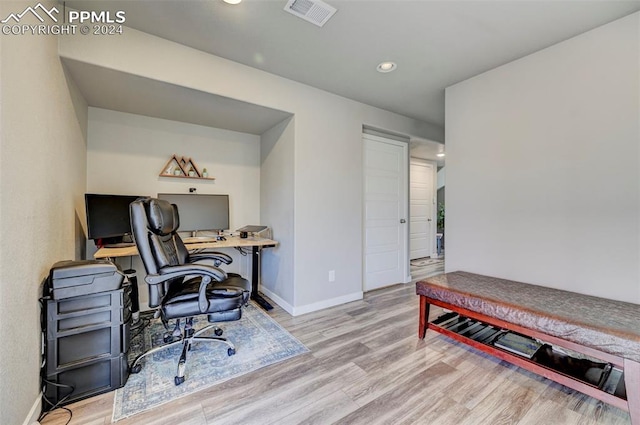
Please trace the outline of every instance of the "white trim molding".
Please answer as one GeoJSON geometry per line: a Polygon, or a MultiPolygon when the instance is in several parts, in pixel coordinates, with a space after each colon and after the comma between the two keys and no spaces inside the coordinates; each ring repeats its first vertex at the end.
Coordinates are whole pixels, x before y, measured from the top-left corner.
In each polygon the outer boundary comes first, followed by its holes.
{"type": "Polygon", "coordinates": [[[40,415],[42,408],[42,393],[40,393],[32,406],[23,423],[23,425],[39,425],[38,419],[40,415]]]}
{"type": "Polygon", "coordinates": [[[295,307],[285,301],[267,288],[261,287],[261,292],[285,310],[285,311],[293,316],[297,316],[308,313],[343,304],[354,301],[363,300],[363,292],[361,291],[330,299],[298,307],[295,307]]]}

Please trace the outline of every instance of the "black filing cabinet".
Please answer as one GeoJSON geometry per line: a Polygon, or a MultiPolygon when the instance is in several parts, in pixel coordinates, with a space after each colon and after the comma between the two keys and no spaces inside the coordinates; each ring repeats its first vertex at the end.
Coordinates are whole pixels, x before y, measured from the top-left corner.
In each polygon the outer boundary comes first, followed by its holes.
{"type": "Polygon", "coordinates": [[[122,387],[128,378],[127,354],[129,347],[131,315],[130,287],[114,264],[104,261],[68,261],[56,263],[52,268],[44,289],[43,318],[44,361],[41,372],[43,383],[44,410],[122,387]]]}

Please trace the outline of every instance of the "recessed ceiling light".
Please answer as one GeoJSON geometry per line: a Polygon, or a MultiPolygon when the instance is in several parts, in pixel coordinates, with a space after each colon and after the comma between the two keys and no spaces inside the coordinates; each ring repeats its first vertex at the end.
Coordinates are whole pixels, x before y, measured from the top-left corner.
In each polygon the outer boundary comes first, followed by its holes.
{"type": "Polygon", "coordinates": [[[439,153],[438,152],[437,157],[445,157],[445,153],[439,153]]]}
{"type": "Polygon", "coordinates": [[[396,63],[388,61],[380,63],[377,67],[377,71],[382,73],[386,73],[394,71],[397,67],[396,63]]]}
{"type": "Polygon", "coordinates": [[[243,0],[222,0],[226,3],[234,5],[238,4],[243,0]]]}

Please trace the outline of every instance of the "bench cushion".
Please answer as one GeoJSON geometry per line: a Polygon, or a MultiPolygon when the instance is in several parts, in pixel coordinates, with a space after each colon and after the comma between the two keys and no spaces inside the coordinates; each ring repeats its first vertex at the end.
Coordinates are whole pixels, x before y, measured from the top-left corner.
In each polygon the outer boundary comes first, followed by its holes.
{"type": "Polygon", "coordinates": [[[535,285],[512,281],[464,272],[453,272],[432,277],[415,283],[417,294],[515,324],[601,351],[640,362],[640,305],[601,298],[535,285]]]}

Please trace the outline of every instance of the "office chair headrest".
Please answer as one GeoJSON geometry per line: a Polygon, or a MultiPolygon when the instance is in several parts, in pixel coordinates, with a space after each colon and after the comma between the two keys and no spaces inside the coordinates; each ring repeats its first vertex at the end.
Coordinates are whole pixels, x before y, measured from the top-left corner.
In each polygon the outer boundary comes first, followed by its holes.
{"type": "Polygon", "coordinates": [[[150,230],[154,233],[162,236],[171,234],[177,230],[179,226],[179,218],[177,206],[168,202],[168,201],[152,198],[148,201],[148,219],[150,230]]]}

